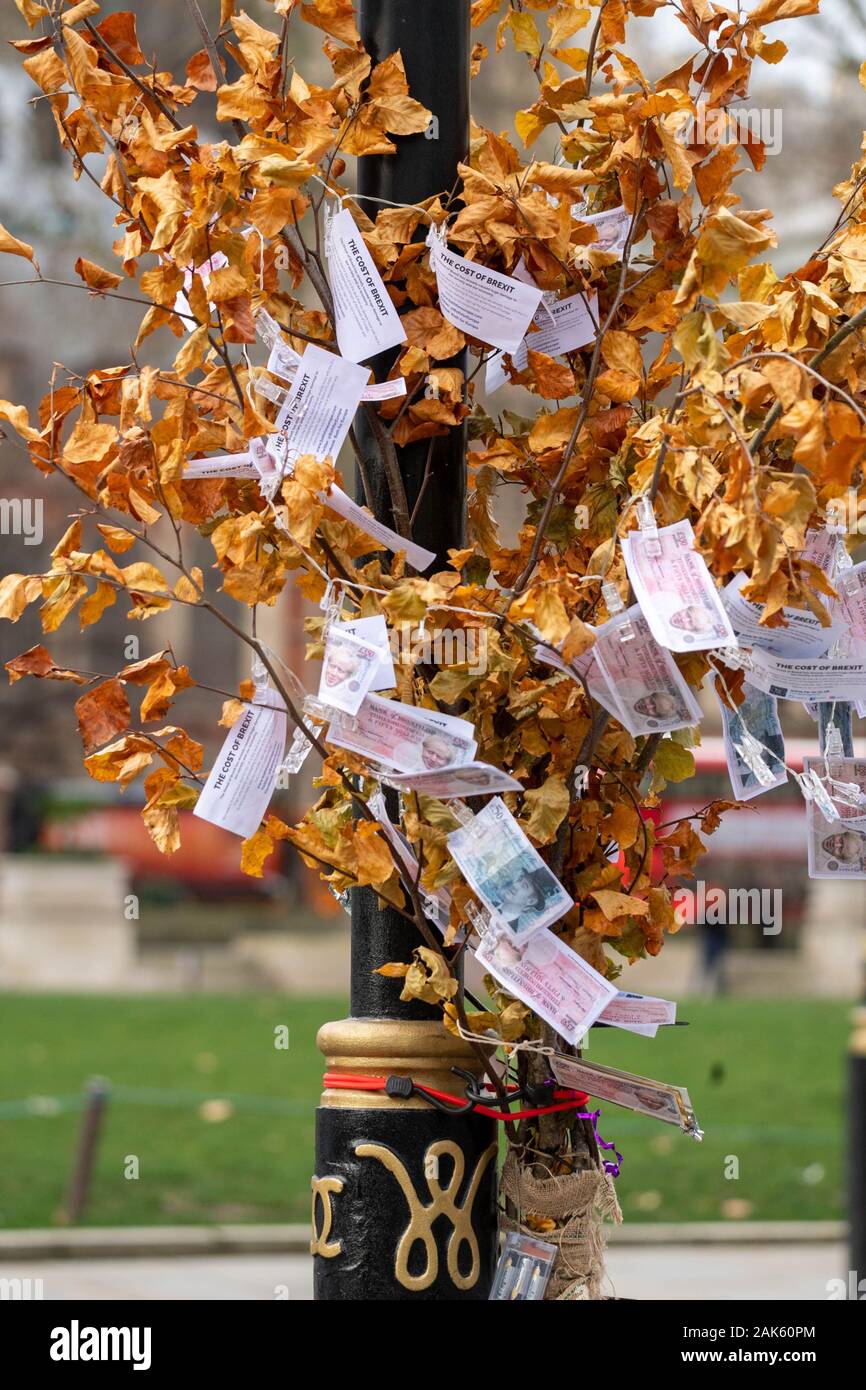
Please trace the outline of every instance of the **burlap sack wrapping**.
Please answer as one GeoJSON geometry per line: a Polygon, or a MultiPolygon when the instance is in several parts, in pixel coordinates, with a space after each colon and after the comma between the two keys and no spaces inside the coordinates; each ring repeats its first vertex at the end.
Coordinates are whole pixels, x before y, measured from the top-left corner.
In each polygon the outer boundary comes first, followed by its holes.
{"type": "MultiPolygon", "coordinates": [[[[546,1300],[600,1300],[605,1270],[604,1263],[605,1239],[603,1222],[606,1217],[620,1225],[622,1217],[612,1178],[600,1168],[593,1168],[560,1175],[537,1176],[521,1165],[512,1149],[506,1157],[501,1176],[501,1189],[522,1219],[528,1213],[549,1218],[557,1223],[557,1229],[540,1237],[559,1248],[545,1296],[546,1300]]],[[[505,1215],[504,1229],[538,1237],[539,1233],[505,1215]]]]}

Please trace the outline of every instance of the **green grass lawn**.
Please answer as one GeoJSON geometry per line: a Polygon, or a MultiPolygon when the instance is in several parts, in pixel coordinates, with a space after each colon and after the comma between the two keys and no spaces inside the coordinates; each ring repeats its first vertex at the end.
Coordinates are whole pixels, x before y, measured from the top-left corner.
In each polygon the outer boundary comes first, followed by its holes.
{"type": "MultiPolygon", "coordinates": [[[[315,1112],[322,1067],[314,1040],[319,1023],[346,1012],[342,1000],[293,1000],[264,996],[105,998],[6,996],[0,1000],[0,1228],[50,1226],[61,1204],[80,1124],[80,1113],[50,1100],[77,1096],[89,1076],[103,1075],[116,1090],[106,1113],[86,1225],[307,1220],[315,1112]],[[275,1030],[284,1024],[291,1034],[288,1051],[274,1047],[275,1030]],[[130,1155],[138,1159],[139,1178],[125,1177],[130,1155]]],[[[618,1189],[627,1221],[819,1219],[843,1215],[843,1106],[848,1008],[843,1002],[723,1000],[683,1004],[679,1012],[692,1026],[661,1031],[654,1041],[609,1029],[592,1031],[589,1058],[687,1086],[707,1138],[699,1145],[673,1128],[604,1105],[600,1132],[626,1154],[618,1189]],[[734,1158],[740,1166],[738,1179],[725,1178],[734,1158]]]]}

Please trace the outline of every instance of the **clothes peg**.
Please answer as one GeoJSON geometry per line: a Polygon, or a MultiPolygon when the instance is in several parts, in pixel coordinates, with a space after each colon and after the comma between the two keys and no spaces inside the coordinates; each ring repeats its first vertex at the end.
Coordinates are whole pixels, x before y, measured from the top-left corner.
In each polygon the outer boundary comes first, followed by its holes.
{"type": "Polygon", "coordinates": [[[658,536],[658,529],[651,500],[648,495],[644,494],[637,499],[637,514],[640,533],[647,554],[651,556],[657,556],[661,554],[661,546],[658,536]]]}
{"type": "Polygon", "coordinates": [[[282,337],[279,325],[273,317],[264,308],[260,308],[254,316],[255,327],[258,335],[268,348],[272,349],[282,343],[282,337]]]}
{"type": "Polygon", "coordinates": [[[281,406],[284,402],[287,394],[286,391],[268,378],[263,376],[260,376],[255,379],[254,386],[255,391],[276,405],[281,406]]]}
{"type": "Polygon", "coordinates": [[[251,669],[251,677],[253,681],[256,695],[268,687],[269,679],[269,673],[267,667],[258,652],[254,651],[252,656],[251,669]]]}
{"type": "Polygon", "coordinates": [[[824,819],[830,822],[841,820],[839,812],[822,781],[813,768],[801,774],[794,771],[794,776],[807,802],[814,801],[824,819]]]}
{"type": "Polygon", "coordinates": [[[342,609],[342,593],[339,581],[329,580],[319,606],[325,615],[324,624],[324,631],[339,619],[342,609]]]}
{"type": "Polygon", "coordinates": [[[743,728],[739,741],[734,740],[733,745],[738,755],[757,779],[761,786],[771,786],[775,780],[775,776],[764,760],[762,745],[749,731],[743,728]]]}
{"type": "Polygon", "coordinates": [[[723,664],[733,670],[740,669],[747,671],[752,668],[752,660],[747,651],[739,647],[730,645],[713,649],[710,655],[723,664]]]}
{"type": "MultiPolygon", "coordinates": [[[[296,775],[302,768],[313,747],[311,741],[306,736],[301,728],[297,727],[294,731],[291,744],[278,770],[288,775],[296,775]]],[[[305,717],[303,721],[305,727],[309,733],[315,732],[315,727],[311,719],[305,717]]]]}
{"type": "MultiPolygon", "coordinates": [[[[625,606],[616,586],[612,581],[606,580],[602,582],[602,594],[611,618],[616,618],[621,614],[626,613],[625,606]]],[[[619,640],[623,642],[634,640],[635,634],[632,624],[631,619],[626,616],[618,626],[619,640]]]]}

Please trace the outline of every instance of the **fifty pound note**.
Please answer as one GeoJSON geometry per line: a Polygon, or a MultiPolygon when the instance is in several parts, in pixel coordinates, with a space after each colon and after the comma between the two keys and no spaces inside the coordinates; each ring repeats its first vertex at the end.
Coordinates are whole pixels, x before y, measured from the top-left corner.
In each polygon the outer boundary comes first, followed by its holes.
{"type": "Polygon", "coordinates": [[[383,650],[344,630],[341,624],[332,623],[326,630],[323,663],[319,689],[319,699],[323,704],[352,715],[357,712],[376,678],[383,656],[383,650]]]}
{"type": "Polygon", "coordinates": [[[572,207],[572,215],[583,223],[591,225],[596,230],[596,239],[587,246],[578,246],[576,251],[593,250],[615,253],[621,256],[624,252],[632,222],[632,214],[622,206],[593,214],[586,214],[580,206],[572,207]]]}
{"type": "Polygon", "coordinates": [[[329,726],[326,736],[328,743],[356,752],[398,772],[436,771],[473,762],[477,747],[472,724],[458,718],[369,694],[354,717],[337,716],[329,726]]]}
{"type": "Polygon", "coordinates": [[[862,562],[838,574],[834,581],[839,596],[839,600],[834,616],[841,617],[843,630],[860,648],[866,641],[866,562],[862,562]]]}
{"type": "Polygon", "coordinates": [[[285,752],[287,715],[282,699],[276,691],[266,689],[257,691],[254,703],[248,704],[229,732],[194,809],[195,816],[247,839],[257,831],[274,793],[276,772],[285,752]]]}
{"type": "Polygon", "coordinates": [[[703,558],[695,548],[691,522],[684,520],[673,525],[658,528],[656,545],[639,531],[632,532],[621,541],[629,579],[639,604],[655,638],[664,647],[679,652],[737,645],[735,635],[712,577],[703,558]]]}
{"type": "Polygon", "coordinates": [[[813,797],[808,802],[808,874],[814,879],[866,878],[866,824],[863,807],[857,807],[839,798],[838,791],[846,786],[866,796],[866,762],[860,759],[811,757],[804,759],[804,773],[817,775],[824,785],[839,818],[827,820],[813,797]]]}
{"type": "Polygon", "coordinates": [[[567,1043],[576,1045],[617,993],[617,988],[550,931],[545,929],[536,933],[521,952],[504,934],[497,936],[490,932],[476,950],[476,959],[508,992],[525,1003],[556,1030],[567,1043]]]}
{"type": "Polygon", "coordinates": [[[360,617],[340,622],[339,629],[361,639],[367,643],[380,649],[380,663],[375,677],[370,687],[371,691],[394,688],[396,684],[396,677],[390,645],[390,637],[385,617],[380,613],[369,617],[360,617]]]}
{"type": "Polygon", "coordinates": [[[645,613],[636,605],[624,613],[615,616],[597,630],[594,651],[597,663],[618,706],[615,716],[632,735],[671,731],[696,725],[701,720],[701,709],[668,651],[655,640],[645,613]],[[630,624],[633,635],[630,640],[622,640],[626,624],[630,624]]]}
{"type": "Polygon", "coordinates": [[[813,801],[808,804],[808,873],[811,879],[839,879],[843,878],[866,879],[866,832],[838,821],[828,823],[813,801]]]}
{"type": "Polygon", "coordinates": [[[348,209],[344,208],[329,221],[326,237],[328,267],[334,303],[336,333],[341,354],[350,361],[356,362],[407,341],[402,323],[366,245],[348,209]]]}
{"type": "Polygon", "coordinates": [[[468,823],[447,835],[448,849],[472,889],[500,926],[515,940],[521,941],[563,916],[573,905],[573,901],[538,853],[500,798],[496,797],[468,823]]]}
{"type": "Polygon", "coordinates": [[[441,312],[448,321],[467,335],[510,353],[516,352],[543,298],[542,290],[449,251],[434,227],[428,238],[431,266],[436,277],[441,312]]]}
{"type": "Polygon", "coordinates": [[[653,1038],[660,1026],[673,1026],[676,1022],[677,1004],[673,1001],[621,990],[599,1016],[598,1022],[653,1038]]]}

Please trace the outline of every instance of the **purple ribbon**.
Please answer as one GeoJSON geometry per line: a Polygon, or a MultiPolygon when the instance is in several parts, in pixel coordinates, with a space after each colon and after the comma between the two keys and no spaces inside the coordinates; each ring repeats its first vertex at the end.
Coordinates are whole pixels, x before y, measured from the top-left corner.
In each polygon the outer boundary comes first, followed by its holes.
{"type": "MultiPolygon", "coordinates": [[[[595,1112],[581,1111],[575,1112],[574,1118],[586,1120],[591,1122],[596,1143],[599,1148],[605,1151],[612,1151],[616,1157],[616,1161],[603,1160],[604,1171],[615,1178],[619,1176],[624,1159],[622,1153],[616,1149],[615,1144],[603,1141],[598,1128],[598,1120],[602,1112],[598,1108],[595,1112]]],[[[544,1084],[552,1087],[558,1085],[554,1077],[548,1077],[544,1084]]]]}
{"type": "Polygon", "coordinates": [[[612,1151],[616,1156],[616,1161],[603,1160],[604,1171],[615,1178],[619,1176],[624,1157],[616,1148],[614,1144],[603,1140],[599,1132],[598,1121],[601,1113],[599,1109],[593,1112],[582,1111],[576,1113],[575,1118],[589,1120],[592,1124],[595,1139],[599,1148],[606,1151],[612,1151]]]}

